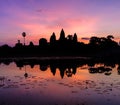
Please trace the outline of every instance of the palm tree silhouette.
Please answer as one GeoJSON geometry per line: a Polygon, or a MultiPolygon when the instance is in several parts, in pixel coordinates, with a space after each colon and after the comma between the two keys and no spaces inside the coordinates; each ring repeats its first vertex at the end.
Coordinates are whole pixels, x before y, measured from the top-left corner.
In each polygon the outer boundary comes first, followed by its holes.
{"type": "Polygon", "coordinates": [[[23,31],[22,35],[24,39],[24,47],[25,45],[25,41],[26,33],[24,32],[23,31]]]}
{"type": "Polygon", "coordinates": [[[28,74],[26,70],[26,64],[25,66],[25,72],[24,77],[27,78],[28,76],[28,74]]]}

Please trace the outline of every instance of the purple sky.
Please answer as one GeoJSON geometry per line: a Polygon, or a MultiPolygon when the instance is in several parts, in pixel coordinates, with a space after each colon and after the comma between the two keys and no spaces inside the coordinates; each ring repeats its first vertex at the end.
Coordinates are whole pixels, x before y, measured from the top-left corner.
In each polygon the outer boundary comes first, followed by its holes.
{"type": "Polygon", "coordinates": [[[47,38],[49,42],[49,38],[53,31],[54,32],[55,32],[58,39],[59,35],[59,34],[62,28],[65,30],[66,35],[71,34],[77,33],[77,34],[79,38],[84,37],[98,36],[98,37],[102,36],[113,35],[117,40],[120,36],[120,0],[0,0],[0,45],[6,43],[10,45],[14,45],[17,41],[19,38],[23,43],[23,39],[21,34],[22,32],[26,32],[27,33],[26,40],[28,44],[30,40],[34,42],[34,44],[38,44],[38,40],[42,37],[47,38]]]}

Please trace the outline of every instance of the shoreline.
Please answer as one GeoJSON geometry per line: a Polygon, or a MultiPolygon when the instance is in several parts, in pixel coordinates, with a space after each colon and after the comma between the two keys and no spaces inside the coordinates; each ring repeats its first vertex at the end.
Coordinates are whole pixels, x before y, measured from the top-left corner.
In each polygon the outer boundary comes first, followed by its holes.
{"type": "Polygon", "coordinates": [[[0,60],[78,60],[76,59],[81,60],[88,60],[92,58],[90,57],[80,57],[78,56],[76,57],[72,56],[74,57],[69,56],[71,57],[65,56],[55,56],[57,57],[52,56],[52,57],[47,56],[45,57],[0,57],[0,60]]]}

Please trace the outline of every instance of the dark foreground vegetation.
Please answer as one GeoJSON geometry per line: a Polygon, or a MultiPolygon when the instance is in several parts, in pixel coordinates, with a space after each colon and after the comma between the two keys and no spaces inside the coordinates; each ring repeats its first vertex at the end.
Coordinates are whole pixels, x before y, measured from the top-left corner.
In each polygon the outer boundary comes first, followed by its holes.
{"type": "Polygon", "coordinates": [[[97,37],[95,36],[90,38],[88,44],[86,44],[82,42],[78,42],[77,36],[76,33],[73,35],[69,35],[66,37],[65,38],[65,33],[63,29],[62,28],[59,39],[57,40],[56,41],[56,37],[55,33],[52,34],[50,38],[50,40],[48,43],[47,40],[45,38],[41,38],[39,41],[39,45],[34,45],[33,42],[30,42],[29,45],[25,45],[25,39],[26,33],[24,32],[23,31],[24,43],[23,45],[18,39],[18,43],[16,43],[14,47],[9,47],[11,46],[7,45],[0,46],[0,57],[2,58],[6,58],[11,57],[11,58],[15,57],[19,58],[17,57],[90,57],[95,59],[104,60],[119,60],[120,58],[120,47],[117,42],[116,43],[113,39],[115,38],[111,35],[106,36],[108,37],[97,37]]]}

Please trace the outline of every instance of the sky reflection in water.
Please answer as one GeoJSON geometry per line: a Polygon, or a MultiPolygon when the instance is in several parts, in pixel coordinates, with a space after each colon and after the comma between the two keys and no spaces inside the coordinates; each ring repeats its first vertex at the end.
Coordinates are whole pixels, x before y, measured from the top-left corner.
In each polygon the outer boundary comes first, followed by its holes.
{"type": "MultiPolygon", "coordinates": [[[[64,78],[61,78],[59,69],[57,67],[55,77],[51,72],[50,67],[47,68],[47,70],[43,71],[40,70],[40,66],[36,65],[32,68],[28,65],[26,65],[26,69],[25,71],[25,66],[20,69],[18,67],[17,68],[15,63],[11,63],[9,66],[2,64],[0,66],[0,105],[51,105],[109,105],[116,105],[120,104],[119,98],[120,96],[120,75],[118,75],[117,70],[118,64],[117,66],[116,64],[114,68],[112,68],[111,75],[105,75],[105,73],[89,73],[89,67],[88,65],[84,65],[80,67],[77,67],[76,71],[76,75],[72,74],[72,77],[68,77],[65,73],[67,72],[64,72],[64,78]],[[28,77],[26,79],[24,76],[25,72],[28,73],[28,77]]],[[[99,64],[98,64],[94,66],[99,66],[99,64]]]]}

